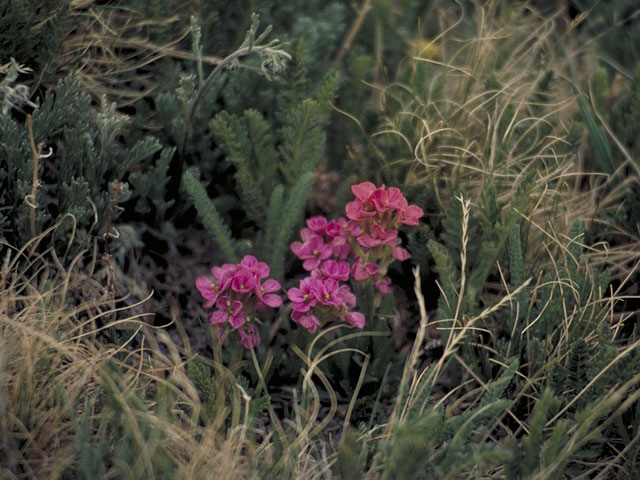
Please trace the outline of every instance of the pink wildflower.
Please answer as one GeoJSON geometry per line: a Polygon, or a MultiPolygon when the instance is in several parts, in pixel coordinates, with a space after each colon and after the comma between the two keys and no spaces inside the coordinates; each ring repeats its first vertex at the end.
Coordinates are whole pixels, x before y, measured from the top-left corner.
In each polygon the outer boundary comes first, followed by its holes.
{"type": "Polygon", "coordinates": [[[390,286],[391,279],[389,277],[385,277],[380,280],[375,280],[374,285],[381,293],[386,294],[391,293],[392,290],[390,286]]]}
{"type": "Polygon", "coordinates": [[[351,188],[352,192],[357,199],[363,202],[368,201],[371,196],[378,188],[372,183],[367,181],[359,184],[353,185],[351,188]]]}
{"type": "Polygon", "coordinates": [[[415,205],[410,205],[405,208],[400,210],[398,213],[398,218],[401,223],[406,225],[415,226],[419,225],[419,220],[424,214],[423,210],[419,207],[415,205]]]}
{"type": "Polygon", "coordinates": [[[262,285],[258,285],[253,289],[259,301],[256,307],[260,309],[264,306],[275,308],[279,307],[282,303],[282,298],[278,295],[270,293],[281,289],[280,283],[272,279],[267,279],[262,285]]]}
{"type": "Polygon", "coordinates": [[[257,309],[264,310],[269,307],[276,308],[282,304],[282,298],[275,293],[282,288],[278,281],[271,279],[267,279],[261,284],[261,280],[268,277],[270,270],[266,263],[260,262],[252,255],[246,255],[239,264],[225,264],[220,267],[214,267],[210,270],[216,281],[200,276],[196,281],[196,286],[206,300],[205,307],[215,307],[209,318],[209,323],[218,326],[218,332],[222,342],[230,331],[224,324],[230,325],[232,331],[237,331],[241,342],[246,348],[252,348],[260,343],[260,338],[257,328],[249,323],[251,314],[257,309]]]}
{"type": "Polygon", "coordinates": [[[407,201],[398,188],[392,187],[386,190],[384,184],[382,187],[375,190],[371,195],[370,200],[373,206],[379,211],[385,211],[391,209],[395,210],[406,207],[407,201]]]}
{"type": "Polygon", "coordinates": [[[238,334],[239,334],[241,343],[246,349],[250,349],[260,344],[260,336],[258,331],[256,327],[252,324],[248,324],[237,330],[238,334]]]}
{"type": "Polygon", "coordinates": [[[268,277],[270,270],[267,264],[263,262],[259,262],[254,256],[250,255],[246,255],[239,264],[244,267],[256,276],[258,280],[268,277]]]}
{"type": "Polygon", "coordinates": [[[231,289],[235,292],[242,294],[245,294],[253,290],[257,283],[255,274],[246,268],[240,268],[234,275],[231,284],[231,289]]]}
{"type": "Polygon", "coordinates": [[[356,297],[352,292],[348,285],[341,285],[339,293],[343,301],[343,305],[347,307],[347,308],[351,308],[356,306],[356,297]]]}
{"type": "Polygon", "coordinates": [[[373,262],[368,262],[364,267],[362,264],[362,258],[358,256],[352,266],[351,273],[352,277],[357,281],[363,281],[370,277],[375,277],[379,271],[378,265],[373,262]]]}
{"type": "Polygon", "coordinates": [[[221,267],[214,267],[210,270],[215,279],[216,277],[218,288],[220,293],[224,292],[230,284],[234,275],[238,268],[237,265],[231,264],[225,264],[221,267]]]}
{"type": "Polygon", "coordinates": [[[363,314],[359,312],[355,312],[351,311],[351,312],[346,313],[345,318],[346,321],[353,326],[359,328],[363,328],[365,324],[365,318],[363,314]]]}
{"type": "Polygon", "coordinates": [[[323,264],[320,270],[321,270],[322,274],[329,278],[332,278],[339,281],[347,281],[349,277],[350,269],[350,265],[346,262],[338,262],[334,260],[328,259],[323,264]]]}
{"type": "Polygon", "coordinates": [[[321,262],[331,256],[333,252],[331,245],[324,243],[322,237],[315,235],[306,240],[304,243],[294,242],[290,245],[292,250],[300,259],[306,260],[303,263],[303,268],[308,271],[318,268],[321,262]]]}
{"type": "Polygon", "coordinates": [[[315,281],[310,287],[310,289],[317,301],[324,305],[338,307],[343,303],[343,299],[340,293],[338,282],[332,278],[326,278],[324,279],[314,279],[315,281]]]}
{"type": "Polygon", "coordinates": [[[393,257],[400,261],[404,261],[410,258],[411,257],[408,251],[402,247],[396,246],[397,247],[393,248],[392,253],[393,257]]]}
{"type": "Polygon", "coordinates": [[[312,334],[316,332],[321,323],[315,315],[294,311],[291,316],[292,320],[298,323],[306,329],[312,334]]]}
{"type": "Polygon", "coordinates": [[[398,230],[392,229],[386,232],[379,224],[375,224],[371,227],[369,235],[364,234],[357,238],[358,243],[365,248],[373,248],[385,244],[394,246],[397,242],[398,230]]]}
{"type": "Polygon", "coordinates": [[[209,308],[214,305],[217,300],[219,294],[219,290],[217,284],[207,277],[201,276],[196,279],[196,286],[206,301],[204,304],[204,308],[209,308]]]}
{"type": "Polygon", "coordinates": [[[318,234],[324,234],[328,225],[327,219],[325,217],[317,216],[318,217],[313,217],[307,220],[306,223],[308,227],[313,233],[318,234]]]}
{"type": "Polygon", "coordinates": [[[368,218],[376,216],[377,212],[373,206],[369,203],[365,203],[359,200],[355,200],[348,203],[345,207],[345,211],[347,216],[350,220],[359,221],[368,218]]]}
{"type": "Polygon", "coordinates": [[[219,309],[211,315],[210,320],[211,324],[223,323],[226,321],[235,329],[239,328],[245,322],[246,314],[242,311],[243,307],[242,302],[235,300],[231,300],[230,296],[219,296],[216,306],[219,309]]]}
{"type": "Polygon", "coordinates": [[[335,238],[342,234],[343,229],[347,222],[343,217],[342,217],[337,220],[338,221],[334,220],[330,221],[326,226],[324,233],[328,238],[335,238]]]}
{"type": "Polygon", "coordinates": [[[319,280],[311,277],[305,277],[300,283],[298,288],[295,287],[291,288],[287,291],[287,295],[291,302],[292,309],[297,312],[307,312],[312,307],[316,305],[317,299],[313,292],[314,287],[319,280]]]}

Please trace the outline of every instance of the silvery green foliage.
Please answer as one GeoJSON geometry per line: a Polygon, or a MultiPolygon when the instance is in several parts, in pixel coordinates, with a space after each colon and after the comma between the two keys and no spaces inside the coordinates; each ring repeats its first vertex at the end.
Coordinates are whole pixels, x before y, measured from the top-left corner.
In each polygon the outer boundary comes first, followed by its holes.
{"type": "Polygon", "coordinates": [[[16,82],[20,73],[26,73],[32,70],[20,65],[12,58],[9,63],[0,67],[0,74],[4,74],[4,78],[0,81],[0,114],[7,115],[12,108],[19,108],[23,105],[36,106],[29,99],[29,88],[25,85],[16,82]]]}
{"type": "Polygon", "coordinates": [[[153,204],[164,212],[168,206],[163,203],[163,179],[157,177],[165,175],[172,150],[163,151],[157,166],[144,165],[163,148],[153,137],[144,137],[128,146],[123,138],[123,128],[129,119],[117,111],[116,105],[108,102],[103,97],[100,108],[93,106],[89,95],[79,90],[79,81],[70,76],[59,81],[55,90],[48,90],[43,99],[36,101],[33,116],[33,133],[36,146],[43,154],[38,163],[38,183],[36,199],[30,198],[33,181],[33,156],[30,146],[27,126],[6,115],[0,115],[0,187],[3,208],[0,212],[0,223],[3,233],[13,244],[22,245],[31,238],[30,214],[35,208],[36,234],[64,219],[56,235],[65,243],[73,232],[77,247],[85,246],[91,236],[102,236],[108,223],[116,219],[122,210],[116,206],[130,198],[131,193],[127,179],[132,169],[140,169],[133,177],[134,196],[138,198],[138,211],[146,211],[144,207],[153,204]]]}
{"type": "Polygon", "coordinates": [[[36,78],[44,73],[53,71],[59,60],[60,49],[62,42],[69,31],[74,18],[70,14],[72,0],[5,0],[0,3],[0,65],[14,57],[18,63],[27,65],[34,70],[36,78]]]}

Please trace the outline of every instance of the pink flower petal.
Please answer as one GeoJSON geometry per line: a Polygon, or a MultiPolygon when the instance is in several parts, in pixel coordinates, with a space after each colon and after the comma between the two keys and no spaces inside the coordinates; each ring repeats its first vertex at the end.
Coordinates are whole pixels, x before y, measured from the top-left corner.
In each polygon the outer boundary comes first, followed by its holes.
{"type": "Polygon", "coordinates": [[[245,316],[244,312],[240,312],[239,314],[230,316],[228,320],[229,324],[235,329],[239,328],[244,324],[246,319],[246,314],[245,316]]]}
{"type": "Polygon", "coordinates": [[[269,295],[264,295],[261,300],[263,303],[270,307],[275,308],[279,307],[282,303],[282,299],[279,295],[273,294],[267,294],[269,295]]]}
{"type": "Polygon", "coordinates": [[[231,289],[238,293],[244,294],[249,292],[255,287],[257,283],[256,279],[256,275],[246,268],[240,268],[233,277],[231,284],[231,289]]]}
{"type": "Polygon", "coordinates": [[[403,209],[407,207],[407,201],[399,189],[395,187],[391,187],[387,190],[388,198],[388,206],[393,209],[399,210],[403,209]]]}
{"type": "Polygon", "coordinates": [[[265,292],[273,292],[277,291],[281,289],[281,286],[279,282],[273,279],[267,279],[261,286],[262,291],[265,292]]]}
{"type": "Polygon", "coordinates": [[[310,230],[317,234],[321,234],[325,233],[328,223],[326,218],[321,216],[316,216],[318,217],[314,217],[307,219],[306,223],[310,230]]]}
{"type": "MultiPolygon", "coordinates": [[[[352,192],[357,199],[363,201],[361,202],[366,202],[369,198],[376,190],[376,186],[372,183],[367,181],[359,184],[353,185],[351,188],[352,192]]],[[[384,188],[384,185],[381,187],[384,188]]]]}
{"type": "Polygon", "coordinates": [[[398,217],[401,223],[406,225],[415,226],[419,225],[419,220],[424,214],[423,210],[419,207],[415,205],[410,205],[405,209],[400,211],[398,217]]]}
{"type": "Polygon", "coordinates": [[[270,270],[267,264],[263,262],[259,262],[254,256],[250,255],[246,255],[240,263],[240,265],[244,267],[260,279],[265,278],[270,274],[270,270]]]}
{"type": "MultiPolygon", "coordinates": [[[[292,302],[291,305],[293,311],[302,313],[306,312],[311,308],[311,304],[306,302],[292,302]]],[[[315,298],[313,302],[315,306],[316,301],[315,298]]]]}
{"type": "Polygon", "coordinates": [[[293,302],[301,302],[305,301],[305,292],[303,292],[300,288],[292,287],[287,291],[287,295],[289,299],[293,302]]]}
{"type": "Polygon", "coordinates": [[[303,262],[303,268],[308,271],[311,271],[318,268],[321,263],[321,260],[316,258],[310,258],[312,259],[308,259],[303,262]]]}
{"type": "Polygon", "coordinates": [[[247,325],[247,326],[238,330],[237,331],[240,337],[241,344],[247,349],[253,348],[259,345],[260,341],[260,336],[258,331],[254,325],[247,325]]]}
{"type": "Polygon", "coordinates": [[[373,262],[368,262],[366,266],[365,267],[366,272],[371,276],[374,276],[378,274],[379,268],[377,264],[373,262]]]}
{"type": "Polygon", "coordinates": [[[407,250],[401,247],[397,247],[393,248],[392,253],[393,257],[400,261],[404,261],[410,258],[411,258],[411,256],[407,250]]]}
{"type": "Polygon", "coordinates": [[[297,312],[293,312],[291,317],[293,321],[298,323],[305,328],[312,334],[316,332],[321,323],[315,315],[303,314],[298,314],[297,312]]]}
{"type": "Polygon", "coordinates": [[[382,280],[374,282],[374,286],[383,294],[387,294],[391,293],[392,290],[390,286],[391,279],[388,277],[386,277],[382,279],[382,280]]]}
{"type": "Polygon", "coordinates": [[[219,324],[223,323],[227,321],[228,315],[227,313],[221,310],[217,310],[213,312],[209,318],[209,323],[212,324],[219,324]]]}
{"type": "Polygon", "coordinates": [[[301,242],[295,241],[290,245],[290,247],[293,253],[300,258],[303,245],[301,242]]]}
{"type": "Polygon", "coordinates": [[[362,281],[366,280],[369,276],[368,272],[362,265],[362,261],[360,257],[357,257],[356,260],[352,266],[351,272],[351,276],[357,281],[362,281]]]}
{"type": "Polygon", "coordinates": [[[365,318],[363,314],[359,312],[348,312],[345,316],[345,320],[350,324],[355,327],[359,328],[363,328],[365,324],[365,318]]]}

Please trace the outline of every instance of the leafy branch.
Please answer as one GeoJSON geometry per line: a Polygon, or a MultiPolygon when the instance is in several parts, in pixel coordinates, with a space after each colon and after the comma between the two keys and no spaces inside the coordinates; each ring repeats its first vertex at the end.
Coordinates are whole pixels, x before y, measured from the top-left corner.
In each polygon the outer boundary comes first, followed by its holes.
{"type": "Polygon", "coordinates": [[[267,26],[261,34],[257,35],[259,24],[259,15],[253,12],[251,16],[252,21],[249,29],[246,34],[243,42],[238,49],[226,57],[218,64],[201,85],[197,92],[195,100],[191,108],[189,116],[189,121],[186,130],[183,144],[185,146],[196,111],[205,93],[215,76],[228,66],[233,64],[237,64],[240,58],[247,56],[253,53],[260,55],[262,61],[260,69],[263,74],[269,79],[271,75],[281,73],[286,67],[286,62],[292,58],[283,48],[286,44],[279,41],[279,39],[274,39],[266,43],[262,43],[273,29],[271,25],[267,26]]]}

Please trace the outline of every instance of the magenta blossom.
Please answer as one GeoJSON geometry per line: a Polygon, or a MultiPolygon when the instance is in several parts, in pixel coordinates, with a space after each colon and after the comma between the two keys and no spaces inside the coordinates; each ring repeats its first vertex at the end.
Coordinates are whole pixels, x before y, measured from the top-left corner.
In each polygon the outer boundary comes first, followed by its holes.
{"type": "Polygon", "coordinates": [[[242,310],[243,306],[242,302],[235,300],[231,300],[230,297],[225,295],[226,296],[220,296],[216,304],[217,310],[213,312],[210,318],[210,324],[218,324],[228,322],[235,330],[244,324],[246,315],[242,310]]]}
{"type": "Polygon", "coordinates": [[[333,239],[341,235],[345,226],[347,222],[344,218],[340,217],[337,221],[333,220],[327,223],[324,233],[327,237],[333,239]]]}
{"type": "Polygon", "coordinates": [[[376,192],[377,188],[373,183],[367,181],[352,186],[351,189],[352,192],[357,199],[363,202],[367,202],[374,193],[376,192]]]}
{"type": "Polygon", "coordinates": [[[298,288],[293,287],[288,290],[287,295],[291,303],[292,309],[297,312],[306,312],[318,302],[313,290],[319,288],[315,285],[320,281],[318,279],[311,277],[305,277],[300,283],[298,288]]]}
{"type": "Polygon", "coordinates": [[[256,276],[258,280],[268,277],[270,270],[267,264],[263,262],[259,262],[254,256],[250,255],[246,255],[239,264],[245,268],[256,276]]]}
{"type": "Polygon", "coordinates": [[[419,207],[414,205],[410,205],[403,209],[398,212],[398,218],[401,223],[406,225],[415,226],[419,225],[419,219],[424,215],[423,210],[419,207]]]}
{"type": "Polygon", "coordinates": [[[321,216],[316,216],[318,217],[313,217],[307,220],[306,223],[308,227],[313,233],[317,234],[321,234],[325,233],[328,223],[326,218],[321,216]]]}
{"type": "Polygon", "coordinates": [[[276,292],[282,289],[278,281],[267,278],[271,269],[264,263],[258,261],[254,256],[246,255],[239,264],[225,264],[220,267],[213,267],[211,271],[214,281],[206,277],[197,277],[196,286],[206,301],[205,308],[215,307],[209,318],[209,323],[218,326],[219,336],[222,342],[229,334],[228,324],[232,332],[238,332],[241,344],[248,348],[252,348],[260,343],[260,338],[256,326],[251,323],[253,313],[257,310],[265,310],[269,308],[278,308],[282,303],[282,299],[276,292]]]}
{"type": "Polygon", "coordinates": [[[241,268],[236,271],[233,277],[231,284],[231,289],[235,292],[242,294],[246,294],[254,289],[257,283],[257,279],[255,274],[245,268],[241,268]]]}
{"type": "Polygon", "coordinates": [[[359,328],[363,328],[365,324],[365,318],[363,314],[359,312],[353,312],[353,311],[345,314],[345,320],[350,324],[355,327],[359,328]]]}
{"type": "Polygon", "coordinates": [[[386,276],[387,268],[394,259],[401,261],[407,260],[411,254],[401,246],[398,230],[402,225],[417,225],[424,212],[419,206],[409,204],[399,189],[395,187],[376,186],[369,181],[351,186],[355,199],[345,206],[346,218],[329,221],[320,215],[307,220],[306,225],[300,232],[301,241],[291,243],[291,251],[303,261],[303,268],[309,272],[308,276],[300,281],[299,285],[288,290],[287,295],[291,303],[291,318],[313,334],[326,320],[341,320],[361,329],[365,323],[364,314],[354,311],[357,299],[346,282],[351,278],[356,281],[369,281],[382,294],[391,293],[390,278],[386,276]]]}
{"type": "Polygon", "coordinates": [[[347,217],[351,220],[358,221],[376,216],[377,212],[375,208],[371,204],[365,203],[359,200],[355,200],[346,204],[345,210],[347,217]]]}
{"type": "Polygon", "coordinates": [[[306,314],[302,312],[294,311],[291,316],[292,320],[298,323],[312,334],[316,332],[321,323],[315,315],[310,314],[306,314]]]}
{"type": "Polygon", "coordinates": [[[369,235],[363,234],[357,238],[357,242],[362,246],[366,248],[374,248],[381,245],[396,245],[398,236],[398,231],[393,229],[386,231],[378,224],[375,224],[371,227],[369,235]]]}
{"type": "Polygon", "coordinates": [[[252,324],[248,324],[243,327],[238,329],[237,331],[240,337],[241,344],[247,349],[253,348],[259,345],[260,341],[260,336],[258,331],[256,327],[252,324]]]}
{"type": "Polygon", "coordinates": [[[221,267],[214,267],[210,270],[215,280],[216,281],[212,281],[207,277],[201,276],[196,279],[196,286],[206,301],[203,308],[209,308],[215,304],[220,294],[224,293],[231,283],[234,275],[237,270],[237,266],[232,264],[226,264],[221,267]]]}
{"type": "Polygon", "coordinates": [[[259,301],[255,308],[261,309],[267,307],[276,308],[282,304],[282,298],[278,295],[272,293],[280,290],[281,286],[280,283],[272,279],[268,279],[261,285],[256,286],[254,291],[259,301]]]}
{"type": "Polygon", "coordinates": [[[380,269],[377,264],[373,262],[369,262],[363,266],[362,263],[362,258],[358,256],[355,260],[352,266],[351,274],[353,278],[357,281],[363,281],[370,277],[375,277],[380,269]]]}
{"type": "Polygon", "coordinates": [[[201,276],[196,279],[196,286],[206,301],[204,304],[204,308],[209,308],[214,305],[218,298],[220,291],[216,283],[211,281],[208,277],[201,276]]]}
{"type": "Polygon", "coordinates": [[[318,302],[324,305],[339,307],[344,301],[340,291],[338,282],[332,278],[327,278],[323,279],[314,279],[315,281],[310,288],[312,293],[318,302]]]}
{"type": "Polygon", "coordinates": [[[230,284],[232,280],[234,275],[238,268],[238,266],[233,264],[225,264],[221,267],[214,267],[210,270],[212,274],[216,280],[220,292],[225,291],[230,284]]]}
{"type": "Polygon", "coordinates": [[[356,306],[356,298],[348,285],[341,285],[339,294],[343,300],[343,304],[340,306],[345,306],[348,310],[356,306]]]}
{"type": "Polygon", "coordinates": [[[324,262],[320,270],[324,276],[340,281],[347,281],[349,277],[350,271],[350,265],[346,262],[340,262],[333,260],[329,259],[324,262]]]}
{"type": "Polygon", "coordinates": [[[392,187],[385,191],[384,187],[375,190],[371,195],[370,200],[373,205],[378,211],[393,210],[399,210],[407,206],[407,201],[398,188],[392,187]]]}
{"type": "Polygon", "coordinates": [[[380,280],[375,280],[374,285],[381,293],[386,294],[391,293],[392,290],[390,286],[391,279],[389,277],[385,277],[380,280]]]}
{"type": "Polygon", "coordinates": [[[400,261],[402,261],[406,260],[410,258],[410,255],[407,250],[401,247],[396,247],[392,250],[392,254],[394,258],[400,261]]]}
{"type": "Polygon", "coordinates": [[[322,237],[315,235],[308,238],[304,243],[294,242],[290,245],[292,250],[300,259],[306,260],[303,263],[303,268],[309,271],[318,268],[322,261],[330,257],[333,252],[331,245],[324,243],[322,237]]]}

